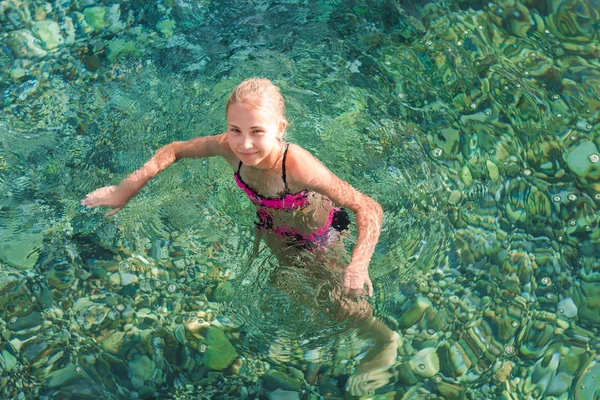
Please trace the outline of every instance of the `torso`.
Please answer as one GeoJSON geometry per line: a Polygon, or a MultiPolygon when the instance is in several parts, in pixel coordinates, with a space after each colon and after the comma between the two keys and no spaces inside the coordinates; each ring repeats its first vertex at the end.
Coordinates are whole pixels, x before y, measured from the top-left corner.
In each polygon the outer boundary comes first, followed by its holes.
{"type": "MultiPolygon", "coordinates": [[[[274,226],[287,226],[297,230],[303,234],[310,234],[326,224],[331,209],[336,207],[329,198],[316,192],[308,190],[308,204],[300,208],[294,209],[270,209],[273,216],[274,226]]],[[[267,171],[242,165],[239,172],[240,179],[256,193],[265,198],[279,198],[283,196],[285,187],[282,177],[283,171],[283,163],[281,162],[273,168],[267,171]]],[[[295,145],[290,144],[287,155],[288,159],[286,163],[286,178],[289,193],[295,194],[306,189],[293,180],[293,171],[290,171],[290,166],[296,163],[289,163],[289,157],[293,157],[295,145]]],[[[235,172],[237,172],[240,161],[235,155],[230,162],[235,172]]]]}

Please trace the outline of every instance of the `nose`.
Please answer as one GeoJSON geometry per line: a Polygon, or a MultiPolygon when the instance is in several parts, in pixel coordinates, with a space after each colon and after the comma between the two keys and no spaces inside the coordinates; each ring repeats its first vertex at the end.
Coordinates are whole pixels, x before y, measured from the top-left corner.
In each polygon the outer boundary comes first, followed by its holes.
{"type": "Polygon", "coordinates": [[[253,143],[251,138],[248,136],[244,136],[240,141],[240,145],[242,149],[250,149],[253,147],[253,143]]]}

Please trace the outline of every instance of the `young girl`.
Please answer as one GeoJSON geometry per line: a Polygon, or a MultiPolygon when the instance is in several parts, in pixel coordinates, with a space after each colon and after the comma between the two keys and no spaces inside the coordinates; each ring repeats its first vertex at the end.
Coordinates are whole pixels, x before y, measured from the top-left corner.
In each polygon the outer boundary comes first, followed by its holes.
{"type": "MultiPolygon", "coordinates": [[[[89,194],[81,203],[90,208],[104,206],[113,208],[104,215],[111,216],[121,210],[127,203],[150,179],[181,158],[221,156],[231,165],[237,185],[246,193],[257,209],[257,240],[264,239],[280,264],[309,268],[311,262],[331,263],[331,268],[340,268],[343,273],[343,293],[354,298],[366,292],[371,297],[373,290],[368,271],[368,266],[380,233],[383,213],[379,204],[336,176],[310,153],[298,145],[287,143],[282,139],[287,125],[283,99],[278,88],[267,79],[250,79],[240,84],[231,94],[226,107],[228,131],[219,135],[200,137],[182,142],[174,142],[163,147],[140,169],[122,181],[119,185],[101,188],[89,194]],[[349,265],[341,266],[332,261],[345,252],[341,237],[350,225],[346,208],[356,214],[357,238],[349,265]]],[[[349,380],[347,387],[352,394],[364,394],[386,383],[390,377],[386,371],[395,362],[397,334],[373,317],[370,307],[366,301],[355,302],[344,299],[340,292],[336,297],[340,306],[335,318],[351,318],[362,333],[367,334],[375,340],[375,346],[361,362],[356,373],[349,380]]]]}

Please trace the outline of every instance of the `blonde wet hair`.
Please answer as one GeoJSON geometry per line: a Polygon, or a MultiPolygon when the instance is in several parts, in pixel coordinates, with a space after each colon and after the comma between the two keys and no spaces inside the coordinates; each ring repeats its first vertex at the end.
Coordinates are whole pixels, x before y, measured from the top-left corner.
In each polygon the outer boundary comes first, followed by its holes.
{"type": "MultiPolygon", "coordinates": [[[[269,80],[262,78],[250,78],[239,84],[232,92],[229,97],[226,107],[226,114],[232,104],[243,104],[248,107],[264,109],[271,113],[275,117],[287,124],[287,120],[285,116],[285,106],[283,97],[278,87],[269,80]]],[[[285,130],[281,135],[285,137],[285,130]]]]}

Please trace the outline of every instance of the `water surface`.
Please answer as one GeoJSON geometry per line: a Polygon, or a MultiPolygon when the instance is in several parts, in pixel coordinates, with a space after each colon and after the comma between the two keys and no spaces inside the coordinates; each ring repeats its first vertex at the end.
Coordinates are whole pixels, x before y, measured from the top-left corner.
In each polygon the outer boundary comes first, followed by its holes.
{"type": "Polygon", "coordinates": [[[94,188],[117,183],[171,141],[219,133],[225,129],[224,106],[230,90],[247,77],[265,76],[281,87],[292,123],[288,139],[310,150],[336,174],[380,202],[386,213],[385,224],[370,269],[376,293],[372,303],[378,317],[402,336],[390,381],[362,395],[385,398],[508,399],[533,398],[590,399],[599,397],[600,251],[598,208],[600,201],[600,51],[597,1],[394,2],[390,1],[243,1],[223,3],[206,1],[106,2],[0,2],[0,88],[3,94],[0,121],[0,326],[0,383],[2,398],[282,398],[344,398],[346,381],[371,343],[292,298],[261,290],[261,270],[245,266],[273,267],[268,255],[250,265],[253,208],[235,186],[229,165],[219,159],[179,161],[152,181],[113,219],[102,218],[103,211],[82,209],[78,201],[94,188]]]}

